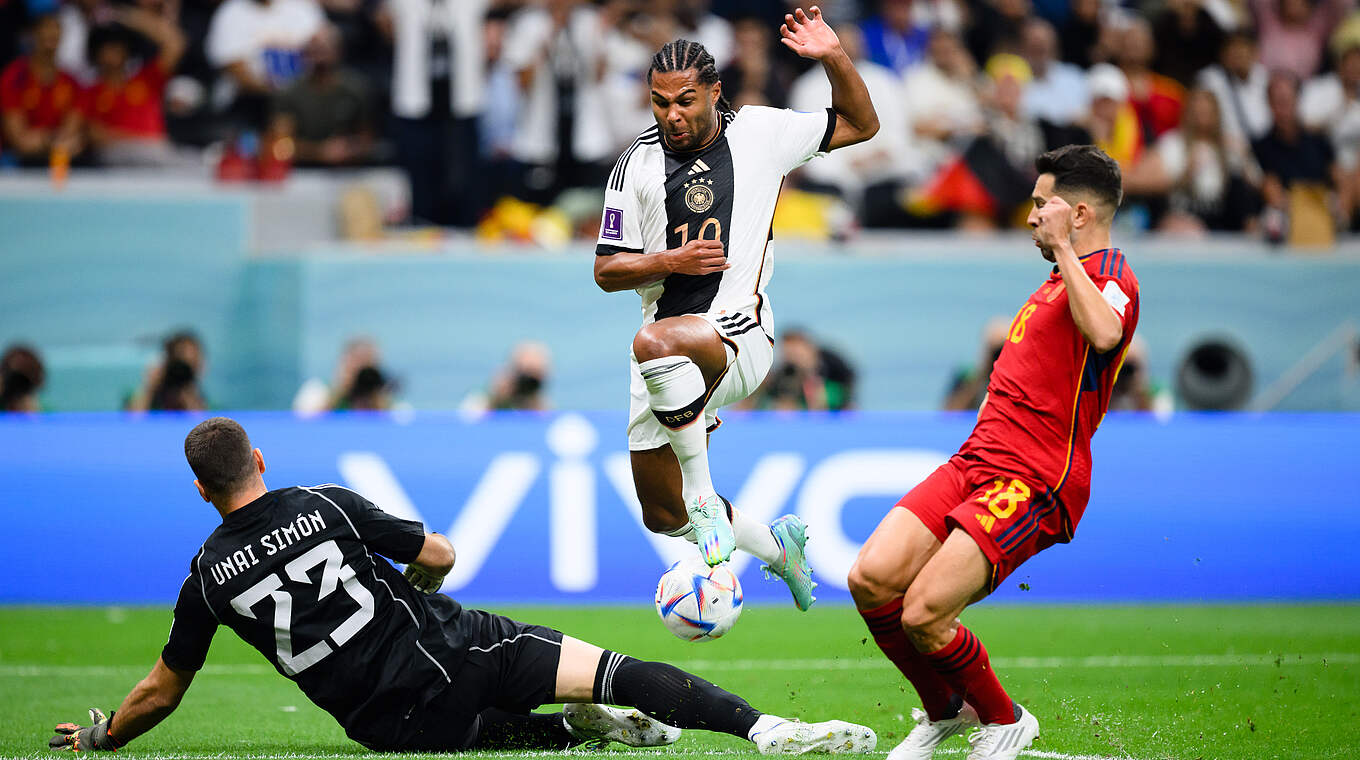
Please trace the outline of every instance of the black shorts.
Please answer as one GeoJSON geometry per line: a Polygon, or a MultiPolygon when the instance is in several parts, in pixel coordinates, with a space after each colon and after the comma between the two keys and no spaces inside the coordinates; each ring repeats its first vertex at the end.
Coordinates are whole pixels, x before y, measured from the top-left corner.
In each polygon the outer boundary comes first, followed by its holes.
{"type": "Polygon", "coordinates": [[[478,734],[478,716],[485,709],[494,708],[514,713],[527,713],[540,706],[556,701],[556,678],[563,634],[550,628],[522,623],[503,616],[464,608],[460,622],[467,632],[469,647],[464,664],[451,676],[452,684],[422,708],[415,711],[404,721],[406,728],[398,746],[384,749],[412,752],[445,752],[466,749],[478,734]]]}

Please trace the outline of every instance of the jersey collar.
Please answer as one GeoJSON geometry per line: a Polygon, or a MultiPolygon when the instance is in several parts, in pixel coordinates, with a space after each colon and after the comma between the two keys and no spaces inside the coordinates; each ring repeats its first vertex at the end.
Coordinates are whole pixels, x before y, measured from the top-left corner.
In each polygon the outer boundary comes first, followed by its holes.
{"type": "MultiPolygon", "coordinates": [[[[1120,248],[1108,248],[1094,251],[1078,256],[1079,261],[1085,261],[1094,256],[1108,252],[1112,252],[1116,253],[1120,252],[1120,248]]],[[[1052,268],[1052,279],[1061,279],[1059,267],[1055,264],[1052,268]]]]}

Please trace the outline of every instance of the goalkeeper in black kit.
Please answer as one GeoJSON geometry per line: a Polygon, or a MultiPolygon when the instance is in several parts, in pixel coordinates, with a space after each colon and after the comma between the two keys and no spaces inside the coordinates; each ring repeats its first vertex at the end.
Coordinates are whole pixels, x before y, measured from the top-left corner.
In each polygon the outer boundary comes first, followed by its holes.
{"type": "Polygon", "coordinates": [[[185,452],[199,495],[217,509],[223,521],[195,554],[177,600],[169,639],[150,673],[128,694],[115,714],[91,710],[91,725],[59,724],[48,746],[79,751],[116,750],[153,728],[173,712],[204,662],[215,631],[224,625],[256,649],[313,702],[333,716],[353,741],[377,751],[560,750],[587,742],[616,741],[635,747],[672,744],[686,727],[715,731],[748,739],[762,754],[872,751],[877,739],[872,729],[841,721],[805,723],[762,713],[734,694],[667,664],[642,661],[574,639],[555,630],[468,608],[437,592],[456,559],[453,546],[443,536],[426,532],[421,524],[392,517],[353,491],[333,484],[268,490],[263,482],[264,460],[238,422],[219,416],[198,424],[185,439],[185,452]],[[561,713],[531,713],[536,707],[565,702],[561,713]],[[403,576],[383,557],[408,565],[403,576]]]}

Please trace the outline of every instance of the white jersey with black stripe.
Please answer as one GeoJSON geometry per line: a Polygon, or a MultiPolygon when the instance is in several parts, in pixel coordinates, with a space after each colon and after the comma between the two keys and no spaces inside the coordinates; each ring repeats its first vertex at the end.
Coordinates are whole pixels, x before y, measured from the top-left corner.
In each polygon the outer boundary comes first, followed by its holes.
{"type": "Polygon", "coordinates": [[[746,106],[736,113],[723,113],[720,133],[704,147],[684,153],[667,149],[656,126],[646,131],[619,157],[607,184],[597,255],[612,255],[620,252],[654,253],[677,248],[694,238],[721,240],[730,266],[726,271],[700,276],[675,274],[637,289],[642,298],[643,324],[682,314],[737,312],[752,316],[768,335],[773,333],[772,314],[765,290],[772,273],[772,219],[783,179],[789,172],[828,149],[835,122],[834,110],[809,113],[758,106],[746,106]]]}

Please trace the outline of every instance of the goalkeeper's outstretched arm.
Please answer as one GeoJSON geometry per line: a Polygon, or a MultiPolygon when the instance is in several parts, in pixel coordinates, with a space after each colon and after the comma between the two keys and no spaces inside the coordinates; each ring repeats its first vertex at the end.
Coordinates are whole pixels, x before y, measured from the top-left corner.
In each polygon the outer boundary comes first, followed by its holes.
{"type": "Polygon", "coordinates": [[[53,748],[80,751],[116,750],[156,726],[176,709],[194,677],[193,671],[176,671],[167,666],[159,657],[151,672],[126,696],[118,710],[107,720],[98,709],[91,709],[91,726],[82,726],[66,723],[57,726],[57,734],[48,743],[53,748]]]}

